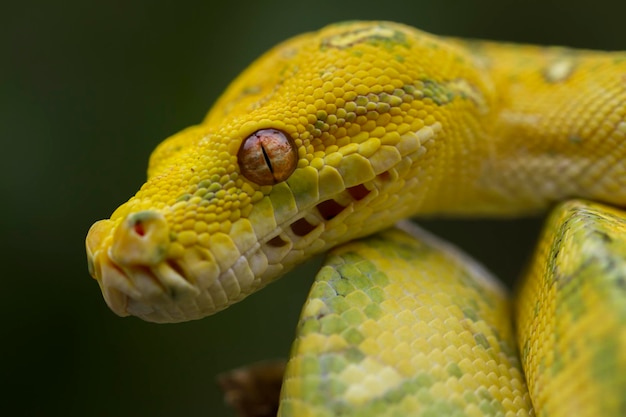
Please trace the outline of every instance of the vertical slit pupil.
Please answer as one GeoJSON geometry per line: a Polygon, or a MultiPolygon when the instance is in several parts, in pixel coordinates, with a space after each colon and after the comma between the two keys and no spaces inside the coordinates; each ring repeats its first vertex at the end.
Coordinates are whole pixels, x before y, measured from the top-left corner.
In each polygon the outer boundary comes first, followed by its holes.
{"type": "Polygon", "coordinates": [[[274,173],[273,168],[271,163],[270,158],[264,146],[261,143],[261,148],[264,159],[269,169],[272,174],[274,173]]]}

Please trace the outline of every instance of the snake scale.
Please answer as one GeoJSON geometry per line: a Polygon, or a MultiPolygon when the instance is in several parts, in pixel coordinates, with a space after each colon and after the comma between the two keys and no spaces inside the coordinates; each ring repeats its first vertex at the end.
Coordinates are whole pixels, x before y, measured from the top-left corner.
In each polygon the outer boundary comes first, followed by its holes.
{"type": "Polygon", "coordinates": [[[444,38],[391,22],[344,22],[290,39],[261,56],[228,87],[201,124],[182,130],[159,145],[150,158],[147,183],[107,219],[93,224],[86,239],[90,273],[98,282],[108,306],[120,316],[133,315],[152,322],[176,322],[209,316],[248,296],[315,254],[331,251],[316,278],[303,312],[283,382],[279,416],[626,416],[626,254],[624,213],[618,209],[626,205],[626,53],[591,51],[444,38]],[[552,209],[533,259],[512,298],[496,279],[461,252],[410,225],[393,227],[399,220],[413,216],[510,217],[544,212],[552,209]]]}

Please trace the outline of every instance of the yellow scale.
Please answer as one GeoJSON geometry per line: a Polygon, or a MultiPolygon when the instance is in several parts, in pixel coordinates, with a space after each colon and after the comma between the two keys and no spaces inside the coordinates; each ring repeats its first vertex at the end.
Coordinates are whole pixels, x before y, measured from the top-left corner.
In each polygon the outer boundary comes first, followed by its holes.
{"type": "Polygon", "coordinates": [[[624,262],[623,213],[613,207],[626,207],[626,54],[447,39],[389,22],[348,22],[293,38],[273,48],[244,71],[229,87],[202,122],[167,139],[152,153],[146,184],[107,219],[93,224],[86,241],[90,272],[99,283],[106,302],[119,316],[134,315],[153,322],[176,322],[209,316],[246,297],[312,256],[334,248],[317,277],[303,312],[283,383],[280,416],[621,416],[626,415],[626,268],[624,262]],[[572,200],[556,208],[548,221],[534,259],[512,302],[506,290],[481,267],[457,250],[412,226],[389,230],[401,218],[424,215],[509,217],[542,212],[575,197],[608,205],[572,200]]]}

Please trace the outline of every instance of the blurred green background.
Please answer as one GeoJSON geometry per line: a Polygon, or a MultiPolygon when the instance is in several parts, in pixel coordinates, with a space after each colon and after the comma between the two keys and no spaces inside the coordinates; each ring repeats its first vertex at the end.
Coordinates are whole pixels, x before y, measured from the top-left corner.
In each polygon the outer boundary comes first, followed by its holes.
{"type": "MultiPolygon", "coordinates": [[[[3,408],[27,416],[229,416],[214,380],[217,373],[264,358],[284,357],[288,351],[298,313],[311,280],[311,274],[303,269],[221,314],[196,322],[174,325],[153,325],[134,318],[120,319],[108,310],[94,281],[87,274],[83,238],[93,221],[107,217],[143,183],[149,153],[164,137],[199,121],[229,81],[257,56],[284,38],[343,19],[384,19],[400,21],[440,34],[608,49],[625,49],[624,1],[415,1],[233,1],[209,2],[110,1],[92,2],[69,0],[61,2],[4,2],[0,7],[1,24],[0,107],[1,156],[0,173],[0,227],[2,240],[1,367],[3,408]]],[[[427,227],[465,247],[509,283],[525,261],[540,224],[537,219],[508,222],[426,222],[427,227]]]]}

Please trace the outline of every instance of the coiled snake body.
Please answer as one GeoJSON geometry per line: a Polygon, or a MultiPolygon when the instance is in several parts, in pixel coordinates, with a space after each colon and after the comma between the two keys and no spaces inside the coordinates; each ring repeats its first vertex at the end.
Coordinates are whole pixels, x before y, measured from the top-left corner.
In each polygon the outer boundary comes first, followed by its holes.
{"type": "Polygon", "coordinates": [[[133,198],[90,229],[86,242],[91,275],[98,280],[107,304],[119,315],[135,315],[154,322],[176,322],[209,316],[257,290],[315,254],[334,248],[316,279],[303,312],[283,384],[280,414],[286,416],[407,416],[480,415],[611,416],[626,415],[626,273],[623,213],[614,207],[626,207],[626,54],[445,39],[391,22],[347,22],[288,40],[262,56],[233,82],[202,122],[167,139],[152,153],[146,183],[133,198]],[[540,212],[571,198],[552,211],[535,256],[511,303],[506,291],[478,265],[451,247],[409,226],[388,229],[406,216],[512,216],[540,212]]]}

